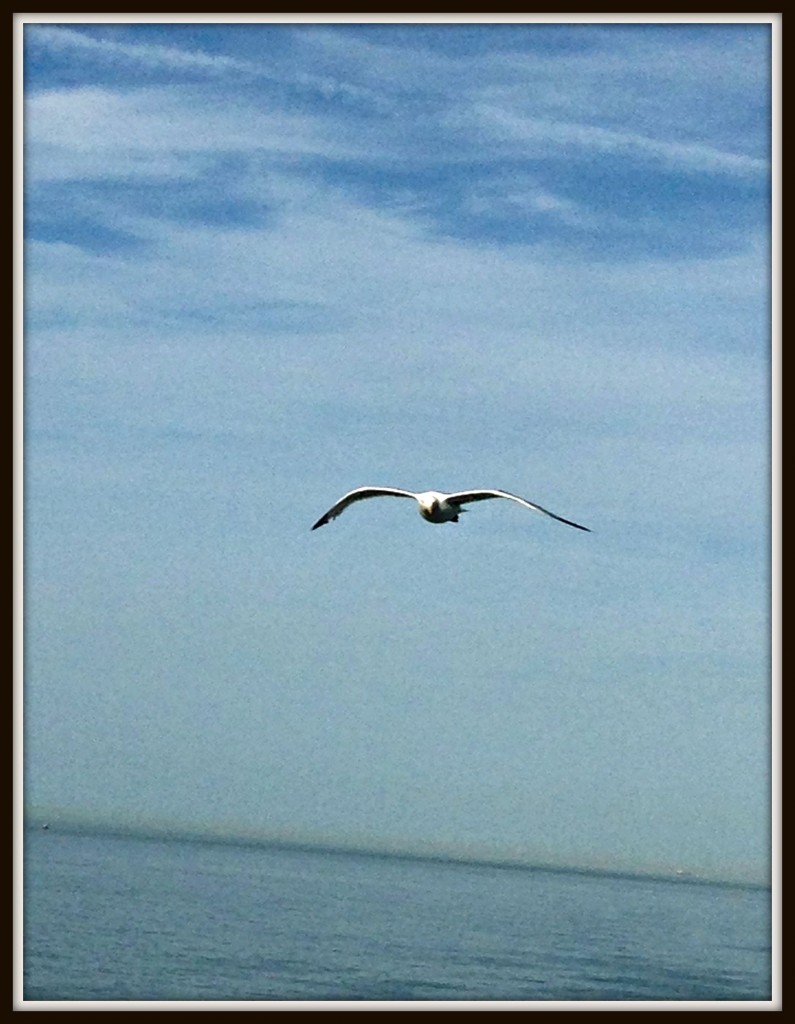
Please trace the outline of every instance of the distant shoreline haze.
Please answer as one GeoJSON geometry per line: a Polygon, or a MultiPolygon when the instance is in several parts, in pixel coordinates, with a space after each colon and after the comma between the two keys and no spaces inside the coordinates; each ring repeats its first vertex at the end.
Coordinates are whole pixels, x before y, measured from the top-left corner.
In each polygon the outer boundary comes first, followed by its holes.
{"type": "Polygon", "coordinates": [[[314,832],[304,829],[259,829],[227,823],[202,824],[162,819],[82,812],[71,810],[34,808],[25,813],[25,828],[30,829],[160,840],[177,840],[239,846],[254,846],[300,850],[307,852],[385,857],[541,871],[589,874],[640,880],[651,879],[769,889],[772,883],[755,869],[708,871],[687,865],[666,866],[649,864],[639,865],[573,862],[532,856],[530,851],[507,850],[498,846],[429,841],[410,841],[314,832]]]}

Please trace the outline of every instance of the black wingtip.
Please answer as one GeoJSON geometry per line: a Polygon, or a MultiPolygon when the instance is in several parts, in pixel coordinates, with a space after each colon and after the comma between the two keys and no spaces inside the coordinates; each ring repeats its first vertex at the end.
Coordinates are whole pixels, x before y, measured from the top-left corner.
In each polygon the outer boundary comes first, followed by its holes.
{"type": "Polygon", "coordinates": [[[589,528],[582,525],[558,516],[553,513],[546,513],[559,521],[565,524],[582,531],[587,532],[592,532],[589,528]]]}

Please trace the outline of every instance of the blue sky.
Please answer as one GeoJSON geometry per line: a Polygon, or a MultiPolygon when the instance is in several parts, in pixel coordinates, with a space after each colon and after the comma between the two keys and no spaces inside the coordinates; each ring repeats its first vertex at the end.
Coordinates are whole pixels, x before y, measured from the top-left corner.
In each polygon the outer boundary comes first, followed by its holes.
{"type": "Polygon", "coordinates": [[[608,868],[682,866],[719,875],[767,876],[770,820],[771,152],[770,24],[91,24],[31,22],[24,27],[25,795],[31,806],[396,844],[435,843],[608,868]],[[504,501],[477,505],[458,525],[429,526],[404,502],[366,502],[314,534],[309,527],[345,491],[363,484],[446,490],[498,486],[592,528],[585,535],[504,501]]]}

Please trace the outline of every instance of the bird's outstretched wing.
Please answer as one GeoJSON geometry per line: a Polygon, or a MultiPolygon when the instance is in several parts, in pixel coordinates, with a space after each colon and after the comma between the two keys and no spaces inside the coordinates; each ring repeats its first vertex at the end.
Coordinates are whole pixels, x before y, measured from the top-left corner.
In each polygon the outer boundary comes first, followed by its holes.
{"type": "Polygon", "coordinates": [[[460,492],[446,495],[447,504],[458,506],[484,500],[499,498],[506,498],[517,502],[529,508],[570,526],[587,532],[591,532],[588,528],[560,516],[536,504],[530,502],[525,499],[501,490],[472,490],[474,491],[460,492]]]}
{"type": "Polygon", "coordinates": [[[338,516],[350,505],[360,500],[380,496],[392,496],[417,498],[413,492],[394,488],[365,486],[353,490],[347,493],[337,502],[312,526],[312,530],[326,524],[338,516]]]}

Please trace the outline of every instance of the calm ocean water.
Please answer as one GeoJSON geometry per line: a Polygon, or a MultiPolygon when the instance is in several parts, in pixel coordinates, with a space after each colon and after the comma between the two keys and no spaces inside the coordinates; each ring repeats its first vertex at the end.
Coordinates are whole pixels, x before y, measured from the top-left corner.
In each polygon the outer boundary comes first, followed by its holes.
{"type": "Polygon", "coordinates": [[[338,853],[309,852],[184,841],[36,831],[26,832],[23,937],[25,1000],[320,1000],[324,1001],[749,1000],[771,1000],[770,891],[764,889],[526,870],[338,853]]]}

